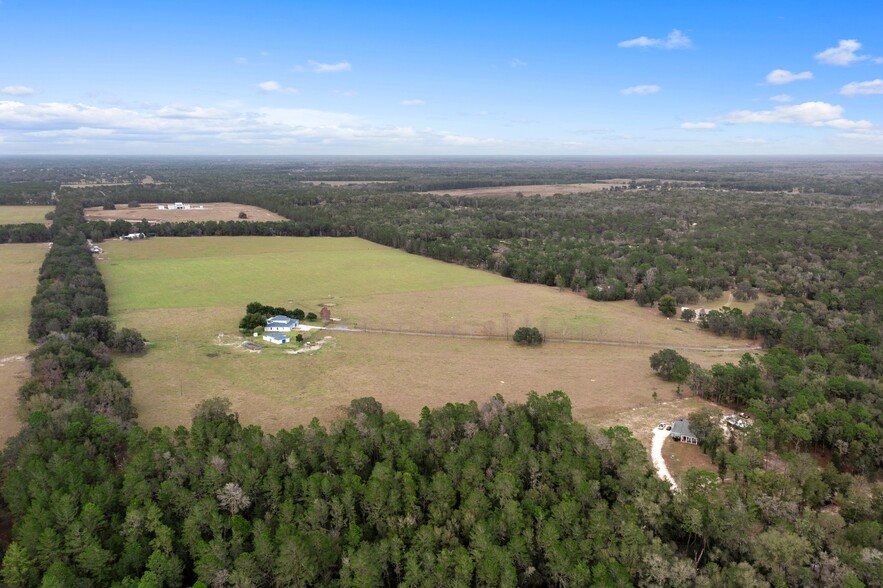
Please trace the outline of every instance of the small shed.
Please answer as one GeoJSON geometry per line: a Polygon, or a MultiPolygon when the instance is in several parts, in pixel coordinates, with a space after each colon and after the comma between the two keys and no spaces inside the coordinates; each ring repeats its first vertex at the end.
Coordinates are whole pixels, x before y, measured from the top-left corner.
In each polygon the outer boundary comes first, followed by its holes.
{"type": "Polygon", "coordinates": [[[698,439],[694,433],[690,430],[688,421],[684,418],[678,418],[672,422],[672,427],[671,434],[673,439],[678,438],[683,443],[694,444],[694,445],[698,444],[698,439]]]}
{"type": "Polygon", "coordinates": [[[263,336],[263,340],[276,344],[284,344],[290,342],[290,338],[288,335],[281,333],[268,333],[263,336]]]}
{"type": "Polygon", "coordinates": [[[322,321],[331,321],[331,309],[327,306],[322,306],[320,310],[319,316],[322,321]]]}

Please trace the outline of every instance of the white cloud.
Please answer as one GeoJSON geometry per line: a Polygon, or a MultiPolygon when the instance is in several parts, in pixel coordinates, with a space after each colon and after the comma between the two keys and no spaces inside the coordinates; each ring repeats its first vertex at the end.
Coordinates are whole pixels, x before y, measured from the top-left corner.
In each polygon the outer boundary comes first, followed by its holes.
{"type": "Polygon", "coordinates": [[[883,131],[879,130],[859,130],[847,133],[843,133],[836,135],[841,138],[855,141],[877,143],[883,143],[883,131]]]}
{"type": "Polygon", "coordinates": [[[279,82],[271,80],[260,83],[256,86],[262,91],[268,93],[297,94],[298,90],[292,87],[283,87],[279,82]]]}
{"type": "Polygon", "coordinates": [[[829,48],[815,55],[815,58],[819,61],[831,65],[846,66],[856,61],[865,60],[871,57],[867,55],[857,55],[856,52],[862,47],[861,43],[855,40],[850,39],[848,40],[840,40],[837,47],[829,48]]]}
{"type": "Polygon", "coordinates": [[[309,61],[309,65],[313,72],[320,73],[333,73],[351,71],[352,67],[349,62],[327,63],[322,63],[313,61],[309,61]]]}
{"type": "Polygon", "coordinates": [[[768,99],[771,101],[784,103],[793,102],[793,97],[787,94],[780,94],[772,96],[768,99]]]}
{"type": "Polygon", "coordinates": [[[680,125],[681,129],[690,130],[706,130],[713,129],[717,127],[716,123],[710,122],[685,122],[680,125]]]}
{"type": "Polygon", "coordinates": [[[638,85],[636,86],[629,87],[621,90],[620,93],[624,95],[646,94],[650,94],[657,93],[661,91],[661,87],[657,85],[638,85]]]}
{"type": "Polygon", "coordinates": [[[766,77],[767,84],[779,85],[791,83],[795,81],[813,79],[813,75],[811,71],[806,71],[799,73],[793,73],[787,70],[781,69],[776,69],[768,73],[766,77]]]}
{"type": "Polygon", "coordinates": [[[679,30],[673,29],[664,39],[656,38],[651,38],[644,36],[619,42],[617,46],[622,48],[647,47],[651,47],[665,49],[686,49],[692,47],[692,43],[690,39],[679,30]]]}
{"type": "Polygon", "coordinates": [[[753,138],[749,137],[745,138],[737,139],[737,143],[752,145],[760,145],[769,143],[768,139],[758,138],[753,138]]]}
{"type": "Polygon", "coordinates": [[[865,120],[856,121],[840,118],[827,121],[822,121],[813,123],[813,126],[821,126],[842,129],[869,129],[874,128],[875,125],[869,121],[865,120]]]}
{"type": "Polygon", "coordinates": [[[36,92],[33,88],[26,86],[15,85],[11,85],[0,88],[0,94],[14,96],[21,96],[30,95],[36,92]]]}
{"type": "Polygon", "coordinates": [[[248,63],[248,59],[245,57],[237,57],[234,59],[234,63],[238,65],[245,65],[248,63]]]}
{"type": "Polygon", "coordinates": [[[139,109],[94,106],[85,104],[53,103],[30,104],[10,100],[0,102],[0,127],[4,129],[5,144],[87,145],[105,152],[118,152],[126,146],[142,150],[145,145],[176,144],[200,149],[213,148],[226,153],[237,145],[293,146],[302,150],[310,150],[319,146],[334,146],[359,150],[383,148],[396,152],[404,145],[417,145],[423,150],[444,149],[454,146],[489,146],[501,144],[497,139],[465,136],[408,127],[375,125],[354,114],[299,108],[264,108],[248,111],[237,111],[233,105],[224,110],[197,106],[170,105],[166,106],[146,106],[139,109]]]}
{"type": "Polygon", "coordinates": [[[872,58],[873,63],[878,64],[883,64],[883,57],[872,58]]]}
{"type": "Polygon", "coordinates": [[[528,65],[527,62],[517,58],[513,58],[510,62],[510,67],[515,68],[520,67],[524,67],[528,65]]]}
{"type": "Polygon", "coordinates": [[[412,107],[425,105],[425,101],[421,99],[404,99],[406,100],[401,100],[400,104],[404,106],[412,107]]]}
{"type": "Polygon", "coordinates": [[[490,138],[479,138],[475,137],[449,134],[442,136],[441,142],[448,145],[465,146],[491,145],[500,144],[501,140],[490,138]]]}
{"type": "Polygon", "coordinates": [[[226,118],[227,113],[220,109],[212,108],[194,107],[179,105],[170,105],[159,108],[156,112],[159,117],[173,119],[221,119],[226,118]]]}
{"type": "Polygon", "coordinates": [[[868,95],[883,94],[883,79],[875,79],[875,80],[860,82],[852,82],[845,85],[840,89],[840,94],[849,96],[860,95],[868,95]]]}
{"type": "Polygon", "coordinates": [[[865,120],[854,121],[843,118],[843,107],[823,102],[807,102],[789,106],[780,106],[770,110],[758,111],[742,110],[734,111],[722,117],[723,121],[735,124],[800,124],[818,127],[827,127],[843,129],[870,128],[874,127],[873,123],[865,120]]]}
{"type": "Polygon", "coordinates": [[[68,137],[83,138],[106,137],[114,134],[114,130],[110,129],[87,127],[80,127],[73,129],[34,131],[25,134],[36,137],[68,137]]]}

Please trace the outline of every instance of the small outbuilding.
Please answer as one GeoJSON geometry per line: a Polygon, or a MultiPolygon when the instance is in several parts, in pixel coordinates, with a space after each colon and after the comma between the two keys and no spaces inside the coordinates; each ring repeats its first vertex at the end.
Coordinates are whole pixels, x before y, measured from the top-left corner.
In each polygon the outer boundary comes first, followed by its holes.
{"type": "Polygon", "coordinates": [[[331,321],[331,309],[327,306],[322,306],[320,310],[319,316],[322,321],[331,321]]]}
{"type": "Polygon", "coordinates": [[[743,430],[748,427],[749,423],[738,415],[728,415],[724,417],[724,419],[727,425],[736,429],[743,430]]]}
{"type": "Polygon", "coordinates": [[[288,335],[281,333],[268,333],[263,336],[263,340],[276,344],[284,344],[290,342],[290,338],[288,335]]]}
{"type": "Polygon", "coordinates": [[[694,433],[690,430],[688,421],[684,418],[680,418],[672,421],[672,426],[671,435],[673,440],[678,440],[683,443],[694,444],[694,445],[698,444],[698,439],[694,433]]]}

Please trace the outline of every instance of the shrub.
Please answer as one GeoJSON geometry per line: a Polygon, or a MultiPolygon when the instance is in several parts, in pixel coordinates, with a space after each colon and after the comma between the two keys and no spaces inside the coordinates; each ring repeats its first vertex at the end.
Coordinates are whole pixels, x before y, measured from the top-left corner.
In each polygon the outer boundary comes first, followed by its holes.
{"type": "Polygon", "coordinates": [[[543,337],[539,330],[535,327],[519,327],[513,335],[513,341],[521,345],[533,346],[534,345],[539,345],[543,343],[543,337]]]}
{"type": "Polygon", "coordinates": [[[111,347],[118,352],[129,354],[133,354],[143,352],[145,348],[145,342],[140,332],[134,329],[124,328],[113,336],[111,347]]]}

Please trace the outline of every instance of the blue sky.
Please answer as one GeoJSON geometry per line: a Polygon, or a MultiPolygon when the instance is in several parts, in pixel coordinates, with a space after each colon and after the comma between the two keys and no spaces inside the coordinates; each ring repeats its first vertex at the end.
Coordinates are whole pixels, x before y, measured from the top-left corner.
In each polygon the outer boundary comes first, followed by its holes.
{"type": "Polygon", "coordinates": [[[620,155],[883,154],[883,2],[681,2],[391,2],[43,2],[32,0],[1,0],[0,15],[0,154],[193,154],[620,155]]]}

